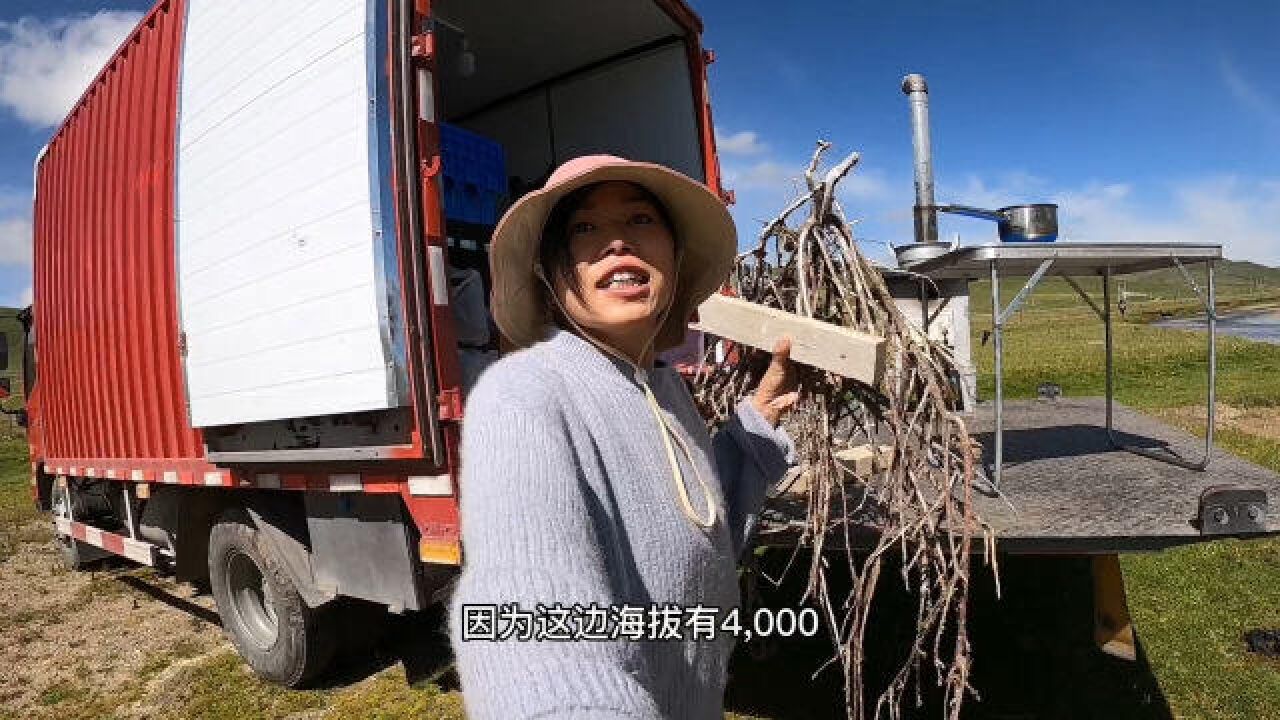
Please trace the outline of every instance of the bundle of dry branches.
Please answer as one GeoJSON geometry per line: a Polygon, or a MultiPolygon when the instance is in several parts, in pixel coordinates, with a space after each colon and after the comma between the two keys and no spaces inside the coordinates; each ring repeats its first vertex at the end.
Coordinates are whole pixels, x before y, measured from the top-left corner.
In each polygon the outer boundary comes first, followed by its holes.
{"type": "MultiPolygon", "coordinates": [[[[844,674],[848,717],[866,719],[870,710],[863,681],[865,639],[871,605],[885,562],[895,554],[901,559],[901,579],[917,600],[915,638],[894,678],[879,695],[870,717],[900,718],[907,696],[920,704],[922,664],[931,657],[948,718],[957,718],[970,686],[971,651],[966,629],[971,550],[977,535],[985,536],[984,553],[994,569],[994,539],[970,503],[979,450],[955,411],[959,403],[954,360],[949,352],[900,313],[879,271],[860,253],[835,194],[836,185],[856,166],[860,155],[854,152],[819,178],[819,166],[829,144],[821,141],[804,175],[809,189],[763,228],[755,248],[739,256],[731,280],[731,290],[743,299],[886,338],[886,368],[875,388],[826,372],[799,366],[800,399],[788,423],[807,475],[807,516],[801,541],[813,550],[804,602],[814,598],[829,627],[844,674]],[[837,449],[865,444],[887,450],[874,469],[846,483],[847,471],[833,456],[837,449]],[[853,579],[852,590],[837,589],[829,580],[828,556],[843,558],[853,579]]],[[[695,382],[695,396],[713,428],[725,420],[738,399],[755,386],[768,358],[763,352],[740,347],[739,361],[714,363],[709,356],[695,382]]],[[[708,355],[715,351],[716,338],[709,338],[708,355]]]]}

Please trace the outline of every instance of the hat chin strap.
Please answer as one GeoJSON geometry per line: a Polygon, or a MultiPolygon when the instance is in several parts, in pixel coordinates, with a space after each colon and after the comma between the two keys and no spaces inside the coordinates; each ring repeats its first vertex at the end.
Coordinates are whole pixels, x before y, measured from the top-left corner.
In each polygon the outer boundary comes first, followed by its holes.
{"type": "MultiPolygon", "coordinates": [[[[682,511],[691,522],[702,528],[710,527],[715,523],[717,514],[713,496],[707,483],[701,475],[693,456],[682,438],[668,424],[650,387],[645,369],[619,351],[598,339],[578,325],[560,302],[555,290],[545,276],[540,265],[535,264],[534,272],[548,288],[550,296],[568,322],[577,330],[579,334],[604,352],[622,360],[632,367],[636,382],[642,387],[650,412],[659,424],[666,454],[680,501],[682,511]],[[708,512],[706,519],[701,518],[691,503],[682,472],[676,457],[671,438],[675,439],[694,471],[695,476],[702,489],[708,512]]],[[[676,295],[673,291],[656,324],[657,328],[643,347],[640,356],[643,357],[655,342],[675,301],[676,295]]],[[[677,278],[682,254],[677,250],[676,265],[677,278]]]]}

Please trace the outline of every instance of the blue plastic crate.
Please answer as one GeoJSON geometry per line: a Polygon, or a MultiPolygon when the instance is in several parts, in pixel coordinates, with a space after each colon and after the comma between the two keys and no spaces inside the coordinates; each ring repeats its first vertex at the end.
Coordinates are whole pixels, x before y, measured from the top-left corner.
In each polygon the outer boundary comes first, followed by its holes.
{"type": "Polygon", "coordinates": [[[504,150],[500,143],[458,127],[441,123],[440,128],[444,204],[447,218],[464,222],[493,225],[497,222],[497,207],[506,193],[507,185],[504,150]]]}

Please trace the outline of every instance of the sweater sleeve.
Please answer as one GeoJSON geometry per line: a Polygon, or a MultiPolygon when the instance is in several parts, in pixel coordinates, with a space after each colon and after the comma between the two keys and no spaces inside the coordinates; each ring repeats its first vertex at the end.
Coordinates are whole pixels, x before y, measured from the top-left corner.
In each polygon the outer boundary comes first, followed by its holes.
{"type": "Polygon", "coordinates": [[[474,639],[512,629],[495,608],[505,605],[537,617],[537,606],[607,606],[616,602],[605,567],[592,493],[580,477],[577,459],[560,416],[522,403],[486,402],[483,388],[468,406],[467,422],[463,423],[460,518],[465,563],[448,606],[448,627],[467,714],[471,720],[518,720],[536,718],[577,718],[582,720],[657,719],[662,717],[654,698],[636,678],[638,656],[627,640],[610,640],[500,639],[474,639]],[[473,619],[494,617],[499,619],[488,628],[476,625],[473,619]]]}
{"type": "Polygon", "coordinates": [[[798,462],[793,442],[784,429],[771,425],[756,409],[748,397],[738,403],[735,412],[713,437],[713,451],[724,489],[735,559],[740,558],[758,522],[758,514],[768,489],[780,481],[790,466],[798,462]]]}

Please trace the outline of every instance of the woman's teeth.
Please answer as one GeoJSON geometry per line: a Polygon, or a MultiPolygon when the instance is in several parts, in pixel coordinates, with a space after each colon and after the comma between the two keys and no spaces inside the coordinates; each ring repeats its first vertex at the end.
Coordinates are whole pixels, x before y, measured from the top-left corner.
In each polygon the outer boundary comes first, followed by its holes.
{"type": "Polygon", "coordinates": [[[645,282],[639,274],[631,272],[622,272],[612,276],[608,285],[610,287],[620,287],[641,285],[645,282]]]}

